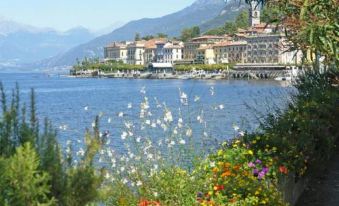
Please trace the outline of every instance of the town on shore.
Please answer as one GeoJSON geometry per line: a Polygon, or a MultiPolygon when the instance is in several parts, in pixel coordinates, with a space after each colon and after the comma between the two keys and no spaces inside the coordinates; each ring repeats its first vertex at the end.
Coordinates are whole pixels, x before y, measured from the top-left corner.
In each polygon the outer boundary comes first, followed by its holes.
{"type": "Polygon", "coordinates": [[[297,66],[301,64],[302,53],[292,49],[290,42],[287,41],[283,28],[278,26],[260,22],[260,9],[253,5],[249,10],[249,23],[250,27],[246,29],[239,28],[235,34],[231,35],[203,35],[184,41],[169,39],[165,37],[154,38],[147,40],[136,39],[135,41],[131,41],[113,42],[104,47],[104,59],[97,62],[97,66],[75,65],[71,71],[71,75],[79,77],[90,77],[95,76],[117,78],[144,78],[167,79],[211,79],[238,78],[288,80],[298,75],[297,66]]]}

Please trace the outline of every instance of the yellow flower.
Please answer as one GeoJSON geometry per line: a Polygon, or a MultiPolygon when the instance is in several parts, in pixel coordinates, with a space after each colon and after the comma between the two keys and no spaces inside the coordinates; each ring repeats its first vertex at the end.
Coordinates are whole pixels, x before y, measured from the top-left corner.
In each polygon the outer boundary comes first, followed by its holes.
{"type": "Polygon", "coordinates": [[[255,140],[253,140],[252,143],[255,144],[258,142],[255,140]]]}
{"type": "Polygon", "coordinates": [[[223,154],[223,150],[219,150],[218,152],[218,156],[222,156],[223,154]]]}
{"type": "Polygon", "coordinates": [[[248,150],[248,154],[251,155],[253,155],[253,151],[252,150],[248,150]]]}

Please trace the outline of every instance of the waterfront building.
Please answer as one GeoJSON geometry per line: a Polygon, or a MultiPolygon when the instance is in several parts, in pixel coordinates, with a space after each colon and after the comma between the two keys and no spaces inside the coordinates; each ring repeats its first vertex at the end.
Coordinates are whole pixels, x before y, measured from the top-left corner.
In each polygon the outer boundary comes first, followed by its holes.
{"type": "Polygon", "coordinates": [[[197,53],[196,62],[206,64],[216,64],[215,59],[215,55],[213,47],[213,45],[208,45],[206,46],[201,46],[197,49],[197,53]]]}
{"type": "Polygon", "coordinates": [[[110,60],[118,61],[122,61],[123,63],[127,63],[127,45],[131,44],[129,43],[131,42],[114,42],[104,47],[104,57],[105,61],[110,60]]]}
{"type": "Polygon", "coordinates": [[[145,50],[144,55],[145,65],[147,65],[154,62],[157,62],[157,45],[162,43],[166,41],[166,39],[162,38],[156,38],[158,39],[154,39],[148,40],[145,44],[145,50]]]}
{"type": "Polygon", "coordinates": [[[246,36],[247,46],[247,58],[246,63],[267,63],[290,64],[297,64],[300,62],[301,56],[297,51],[290,51],[290,46],[286,38],[281,34],[262,34],[260,35],[246,36]]]}
{"type": "Polygon", "coordinates": [[[127,64],[138,65],[144,65],[145,61],[144,56],[145,51],[145,47],[146,41],[142,40],[144,41],[136,41],[132,43],[127,46],[127,64]]]}
{"type": "Polygon", "coordinates": [[[216,36],[210,35],[207,35],[195,38],[194,38],[190,41],[185,43],[184,46],[184,54],[183,56],[185,61],[195,61],[198,57],[198,48],[203,47],[214,44],[217,42],[219,42],[225,40],[225,37],[223,36],[216,36]]]}
{"type": "Polygon", "coordinates": [[[217,43],[213,46],[215,57],[215,61],[217,64],[226,63],[244,63],[246,60],[246,52],[247,42],[245,41],[226,41],[218,43],[217,43]]]}
{"type": "Polygon", "coordinates": [[[175,42],[167,42],[163,47],[163,62],[165,63],[169,63],[173,64],[175,61],[179,61],[183,59],[183,49],[184,45],[183,42],[179,42],[173,41],[175,42]]]}

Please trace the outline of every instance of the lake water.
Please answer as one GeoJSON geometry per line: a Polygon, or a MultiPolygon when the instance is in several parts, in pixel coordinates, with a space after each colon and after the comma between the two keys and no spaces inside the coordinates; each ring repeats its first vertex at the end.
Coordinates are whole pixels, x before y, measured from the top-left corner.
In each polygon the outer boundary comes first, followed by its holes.
{"type": "Polygon", "coordinates": [[[28,102],[30,89],[35,88],[39,117],[47,117],[51,120],[58,131],[60,143],[64,145],[67,140],[75,141],[82,140],[86,128],[90,128],[95,116],[100,114],[100,127],[102,131],[109,131],[112,139],[119,141],[124,121],[118,114],[122,112],[129,121],[139,121],[140,105],[144,97],[140,90],[145,89],[154,116],[150,118],[151,122],[163,117],[162,110],[157,108],[156,98],[161,105],[165,105],[172,111],[175,122],[180,112],[186,121],[190,121],[193,131],[201,131],[193,128],[206,127],[211,136],[219,140],[229,139],[235,135],[234,125],[239,126],[241,130],[253,130],[257,128],[259,123],[257,117],[277,107],[283,108],[287,101],[291,88],[274,81],[246,81],[240,80],[224,81],[174,80],[107,79],[98,79],[92,78],[80,79],[34,73],[0,73],[0,79],[8,92],[15,87],[15,82],[19,83],[22,102],[28,102]],[[179,89],[188,95],[188,105],[181,105],[179,89]],[[204,127],[200,125],[198,117],[202,114],[205,122],[204,127]]]}

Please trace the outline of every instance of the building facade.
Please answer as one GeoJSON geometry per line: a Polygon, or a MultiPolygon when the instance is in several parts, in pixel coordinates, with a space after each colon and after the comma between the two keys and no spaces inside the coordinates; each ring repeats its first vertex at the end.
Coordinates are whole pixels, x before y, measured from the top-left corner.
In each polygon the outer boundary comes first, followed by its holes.
{"type": "Polygon", "coordinates": [[[183,59],[183,50],[184,44],[181,42],[168,42],[164,45],[163,50],[163,62],[165,63],[169,63],[173,64],[175,61],[179,61],[183,59]]]}
{"type": "Polygon", "coordinates": [[[144,65],[145,63],[144,55],[145,51],[145,45],[146,41],[137,41],[132,43],[127,46],[127,64],[138,65],[144,65]]]}
{"type": "Polygon", "coordinates": [[[118,61],[122,61],[123,63],[127,63],[127,44],[128,46],[129,42],[123,42],[119,43],[117,42],[113,42],[113,43],[108,45],[105,47],[104,48],[104,56],[105,60],[111,60],[118,61]]]}
{"type": "Polygon", "coordinates": [[[216,44],[213,46],[215,57],[215,61],[217,64],[228,63],[243,63],[246,61],[247,53],[246,55],[246,50],[247,42],[245,41],[224,41],[226,42],[221,42],[216,44]]]}

